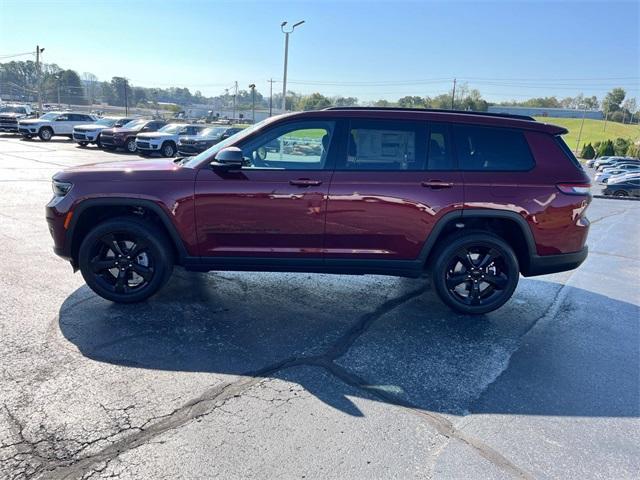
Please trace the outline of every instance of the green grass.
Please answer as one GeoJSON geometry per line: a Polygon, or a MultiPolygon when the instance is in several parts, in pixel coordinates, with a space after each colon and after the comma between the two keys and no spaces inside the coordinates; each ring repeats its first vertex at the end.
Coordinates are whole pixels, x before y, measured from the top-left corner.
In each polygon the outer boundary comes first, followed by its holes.
{"type": "MultiPolygon", "coordinates": [[[[604,120],[585,119],[579,149],[586,143],[592,143],[609,139],[612,140],[619,137],[636,141],[640,140],[640,126],[627,124],[622,124],[610,121],[606,123],[606,131],[604,120]]],[[[577,118],[537,117],[535,117],[537,121],[547,123],[553,124],[567,128],[570,131],[562,137],[570,148],[575,151],[577,146],[578,136],[582,119],[577,118]]]]}

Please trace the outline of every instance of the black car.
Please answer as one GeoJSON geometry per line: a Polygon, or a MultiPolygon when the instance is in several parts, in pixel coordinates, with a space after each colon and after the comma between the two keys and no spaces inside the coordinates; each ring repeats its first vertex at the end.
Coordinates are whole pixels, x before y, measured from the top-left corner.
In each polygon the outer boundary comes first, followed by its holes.
{"type": "Polygon", "coordinates": [[[181,137],[178,143],[178,155],[185,156],[190,156],[198,154],[206,150],[217,143],[244,129],[239,127],[219,126],[212,126],[204,129],[197,135],[181,137]]]}
{"type": "Polygon", "coordinates": [[[622,181],[607,185],[603,190],[603,194],[608,196],[625,197],[640,197],[640,177],[633,177],[635,178],[626,179],[622,181]]]}

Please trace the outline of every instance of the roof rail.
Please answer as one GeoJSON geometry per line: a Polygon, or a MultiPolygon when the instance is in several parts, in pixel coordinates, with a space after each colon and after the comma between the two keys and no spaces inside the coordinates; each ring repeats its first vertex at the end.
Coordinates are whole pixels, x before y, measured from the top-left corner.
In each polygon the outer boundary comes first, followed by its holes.
{"type": "Polygon", "coordinates": [[[390,107],[337,107],[328,107],[323,110],[376,110],[399,111],[429,112],[462,114],[482,116],[510,118],[524,120],[537,121],[532,116],[502,113],[484,112],[461,110],[435,109],[427,108],[390,107]]]}

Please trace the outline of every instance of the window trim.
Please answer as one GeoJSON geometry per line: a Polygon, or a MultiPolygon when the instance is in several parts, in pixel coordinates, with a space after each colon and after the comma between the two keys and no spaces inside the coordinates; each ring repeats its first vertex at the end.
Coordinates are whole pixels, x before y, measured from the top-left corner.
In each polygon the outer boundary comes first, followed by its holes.
{"type": "Polygon", "coordinates": [[[455,147],[453,153],[456,158],[455,163],[458,171],[470,173],[525,173],[530,172],[536,168],[536,159],[530,146],[524,130],[515,128],[489,125],[482,125],[471,123],[450,123],[451,139],[455,147]],[[531,167],[527,169],[519,169],[515,170],[511,169],[507,170],[501,169],[467,169],[463,168],[459,153],[457,147],[457,140],[455,136],[455,126],[468,127],[474,127],[482,129],[489,129],[514,132],[520,134],[524,140],[528,152],[529,152],[532,162],[531,167]]]}
{"type": "Polygon", "coordinates": [[[344,119],[342,126],[344,130],[339,139],[341,143],[334,167],[334,171],[339,172],[356,172],[379,173],[408,173],[425,172],[428,159],[428,146],[426,142],[428,138],[428,122],[421,120],[413,120],[390,118],[392,119],[380,118],[350,117],[344,119]],[[422,167],[417,169],[395,169],[391,170],[383,169],[355,169],[345,168],[348,149],[348,139],[354,122],[360,122],[364,124],[370,123],[372,124],[385,122],[398,124],[405,123],[414,125],[415,139],[415,154],[417,160],[419,151],[422,150],[423,158],[422,167]],[[421,136],[423,141],[421,144],[421,136]]]}
{"type": "Polygon", "coordinates": [[[260,171],[267,172],[271,171],[278,172],[319,172],[334,171],[337,146],[336,139],[340,137],[339,132],[341,125],[339,119],[335,118],[309,118],[297,119],[293,118],[271,124],[242,140],[233,146],[243,150],[246,146],[272,131],[291,125],[310,123],[312,124],[329,123],[333,124],[333,131],[332,131],[328,150],[323,167],[310,169],[306,168],[299,168],[295,169],[285,168],[257,167],[242,167],[243,170],[252,171],[260,171]]]}

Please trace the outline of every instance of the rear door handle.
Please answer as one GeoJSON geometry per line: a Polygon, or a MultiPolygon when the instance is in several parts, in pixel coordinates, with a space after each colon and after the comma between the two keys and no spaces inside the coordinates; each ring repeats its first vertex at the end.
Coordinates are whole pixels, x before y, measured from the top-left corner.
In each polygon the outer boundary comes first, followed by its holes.
{"type": "Polygon", "coordinates": [[[304,179],[298,179],[294,180],[290,180],[289,184],[302,187],[317,186],[322,184],[322,181],[318,180],[304,179]]]}
{"type": "Polygon", "coordinates": [[[437,189],[450,188],[454,185],[450,182],[446,182],[438,180],[428,180],[430,181],[425,181],[420,184],[424,187],[425,187],[433,189],[437,189]]]}

